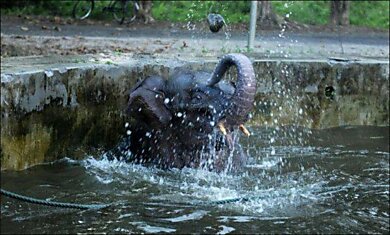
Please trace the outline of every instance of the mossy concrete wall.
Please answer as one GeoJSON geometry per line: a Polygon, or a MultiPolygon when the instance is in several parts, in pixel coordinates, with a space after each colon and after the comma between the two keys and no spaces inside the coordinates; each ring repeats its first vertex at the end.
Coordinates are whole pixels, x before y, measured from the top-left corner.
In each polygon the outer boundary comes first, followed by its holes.
{"type": "MultiPolygon", "coordinates": [[[[113,147],[124,133],[124,125],[126,121],[125,111],[129,91],[136,81],[152,74],[157,74],[169,79],[176,69],[202,70],[211,72],[218,61],[217,59],[200,60],[142,58],[132,59],[124,57],[116,57],[112,60],[92,59],[87,56],[57,58],[51,57],[23,57],[4,59],[2,63],[1,80],[1,169],[24,169],[33,165],[65,157],[80,158],[113,147]]],[[[257,78],[259,83],[251,125],[297,125],[312,128],[324,128],[343,125],[389,125],[389,61],[366,61],[340,62],[325,60],[285,60],[253,60],[257,78]]],[[[228,73],[229,78],[235,77],[233,70],[228,73]]]]}
{"type": "Polygon", "coordinates": [[[286,60],[280,61],[275,61],[258,61],[254,63],[259,85],[256,100],[254,124],[267,125],[297,125],[312,128],[326,128],[347,125],[372,125],[389,126],[389,62],[371,61],[337,62],[328,60],[306,61],[290,61],[286,60]]]}

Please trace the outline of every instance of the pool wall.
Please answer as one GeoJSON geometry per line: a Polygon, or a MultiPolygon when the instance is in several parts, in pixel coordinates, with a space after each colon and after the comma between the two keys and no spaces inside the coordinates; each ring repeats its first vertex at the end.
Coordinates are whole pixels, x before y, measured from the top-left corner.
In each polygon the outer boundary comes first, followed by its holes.
{"type": "MultiPolygon", "coordinates": [[[[158,59],[149,57],[131,58],[124,56],[112,60],[87,56],[70,57],[14,57],[1,59],[1,169],[21,170],[40,163],[48,162],[65,157],[81,158],[113,147],[124,133],[124,124],[127,122],[125,112],[129,91],[138,80],[150,75],[160,75],[167,79],[178,69],[200,70],[212,72],[218,60],[214,58],[208,59],[158,59]]],[[[306,60],[278,59],[260,60],[254,59],[253,63],[258,83],[255,109],[249,124],[263,126],[297,125],[310,128],[326,128],[347,125],[366,125],[389,126],[389,62],[376,60],[345,61],[333,60],[306,60]]],[[[235,77],[235,70],[230,70],[227,77],[235,77]]]]}

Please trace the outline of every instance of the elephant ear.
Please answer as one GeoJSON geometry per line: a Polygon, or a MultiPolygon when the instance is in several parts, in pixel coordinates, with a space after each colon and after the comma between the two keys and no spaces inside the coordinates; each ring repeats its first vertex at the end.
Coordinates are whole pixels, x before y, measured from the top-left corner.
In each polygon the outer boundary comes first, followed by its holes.
{"type": "Polygon", "coordinates": [[[164,103],[165,95],[164,93],[165,83],[163,78],[157,76],[153,76],[146,79],[137,84],[134,89],[130,92],[130,96],[127,111],[130,116],[151,126],[156,128],[160,128],[168,124],[172,118],[172,116],[170,112],[164,103]]]}

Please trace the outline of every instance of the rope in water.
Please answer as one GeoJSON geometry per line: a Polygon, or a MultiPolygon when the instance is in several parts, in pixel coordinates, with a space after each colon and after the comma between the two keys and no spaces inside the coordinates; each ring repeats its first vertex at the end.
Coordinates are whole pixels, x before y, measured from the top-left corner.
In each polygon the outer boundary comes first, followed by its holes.
{"type": "MultiPolygon", "coordinates": [[[[111,206],[111,204],[84,204],[70,203],[60,202],[48,201],[21,195],[2,189],[1,190],[1,194],[8,197],[26,202],[48,206],[57,207],[67,208],[82,209],[102,209],[111,206]]],[[[182,203],[178,203],[178,205],[183,204],[187,205],[204,206],[222,205],[232,203],[243,202],[247,202],[254,198],[246,197],[240,197],[236,198],[233,198],[213,201],[199,202],[182,203]]]]}
{"type": "Polygon", "coordinates": [[[109,204],[82,204],[70,203],[60,202],[48,201],[34,198],[25,196],[18,194],[2,189],[1,190],[1,194],[8,197],[19,200],[35,204],[38,204],[47,206],[60,207],[65,208],[86,209],[102,209],[107,207],[111,205],[109,204]]]}
{"type": "Polygon", "coordinates": [[[241,202],[246,202],[250,200],[250,198],[248,197],[241,197],[237,198],[234,198],[221,200],[213,201],[209,202],[209,204],[214,205],[220,205],[232,203],[241,202]]]}

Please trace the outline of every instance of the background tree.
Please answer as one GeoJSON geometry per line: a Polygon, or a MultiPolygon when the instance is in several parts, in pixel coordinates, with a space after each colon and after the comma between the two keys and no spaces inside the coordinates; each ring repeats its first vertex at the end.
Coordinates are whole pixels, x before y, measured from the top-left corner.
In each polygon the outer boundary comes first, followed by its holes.
{"type": "Polygon", "coordinates": [[[143,0],[139,2],[140,4],[140,8],[138,14],[138,16],[142,18],[146,24],[155,21],[153,17],[152,18],[152,13],[151,11],[153,4],[151,0],[143,0]]]}
{"type": "Polygon", "coordinates": [[[349,22],[350,2],[351,1],[340,0],[342,1],[336,0],[332,0],[330,3],[330,11],[331,9],[330,16],[330,24],[335,25],[349,25],[350,21],[349,22]]]}
{"type": "Polygon", "coordinates": [[[280,17],[276,14],[273,12],[271,2],[267,0],[261,0],[263,1],[258,1],[258,10],[257,14],[258,16],[257,21],[258,25],[262,28],[268,28],[281,27],[282,21],[281,17],[280,17]]]}
{"type": "MultiPolygon", "coordinates": [[[[257,23],[259,27],[259,28],[266,29],[284,28],[293,29],[301,29],[306,27],[308,27],[303,24],[297,22],[289,18],[288,14],[278,15],[274,10],[272,5],[272,1],[265,0],[259,1],[258,2],[258,14],[257,23]]],[[[286,6],[284,6],[288,3],[287,2],[283,3],[284,9],[286,9],[286,6]]]]}

